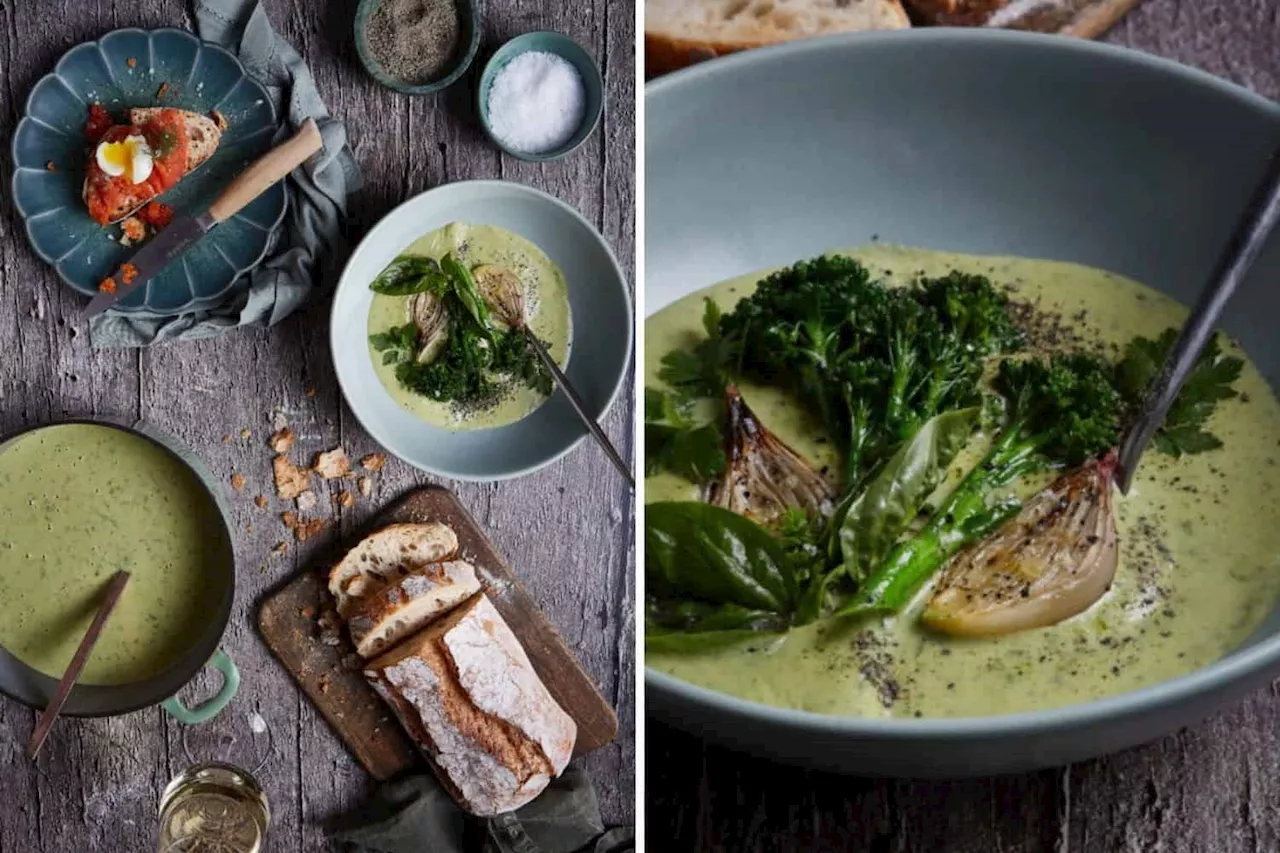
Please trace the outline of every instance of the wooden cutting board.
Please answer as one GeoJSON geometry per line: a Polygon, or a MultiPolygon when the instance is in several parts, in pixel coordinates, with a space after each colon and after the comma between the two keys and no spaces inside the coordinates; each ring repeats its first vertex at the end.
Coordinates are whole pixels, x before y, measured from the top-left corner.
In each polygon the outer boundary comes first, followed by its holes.
{"type": "MultiPolygon", "coordinates": [[[[361,672],[342,665],[355,654],[343,630],[340,645],[325,645],[316,618],[332,602],[326,587],[329,562],[295,577],[264,600],[259,611],[259,630],[270,648],[357,759],[380,782],[427,761],[412,744],[389,709],[366,682],[361,672]]],[[[360,537],[391,523],[441,522],[451,527],[457,535],[460,554],[475,566],[486,592],[522,644],[550,693],[578,725],[575,757],[603,746],[616,738],[618,725],[614,710],[509,567],[455,496],[442,487],[414,490],[379,514],[360,537]]]]}

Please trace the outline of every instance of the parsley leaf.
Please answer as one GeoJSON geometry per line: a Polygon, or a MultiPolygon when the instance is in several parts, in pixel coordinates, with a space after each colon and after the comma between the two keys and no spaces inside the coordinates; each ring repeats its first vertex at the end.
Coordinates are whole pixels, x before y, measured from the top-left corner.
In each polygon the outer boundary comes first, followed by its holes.
{"type": "Polygon", "coordinates": [[[382,364],[395,364],[412,360],[417,341],[418,330],[415,324],[409,323],[402,326],[392,327],[385,332],[369,335],[369,343],[375,351],[382,353],[382,364]]]}
{"type": "MultiPolygon", "coordinates": [[[[1222,446],[1222,442],[1205,428],[1218,402],[1238,396],[1231,386],[1241,375],[1243,360],[1222,353],[1219,341],[1216,336],[1209,341],[1154,438],[1154,446],[1162,452],[1177,458],[1184,454],[1194,454],[1216,449],[1222,446]]],[[[1132,408],[1140,406],[1150,385],[1156,378],[1178,335],[1177,329],[1168,329],[1155,340],[1138,336],[1128,344],[1124,358],[1116,369],[1116,386],[1132,408]]]]}
{"type": "Polygon", "coordinates": [[[704,303],[703,326],[708,338],[698,343],[692,350],[677,349],[664,356],[658,374],[659,379],[685,395],[697,397],[716,397],[722,394],[727,383],[726,372],[729,355],[729,348],[720,331],[721,310],[713,300],[707,298],[704,303]]]}
{"type": "Polygon", "coordinates": [[[645,421],[646,477],[667,470],[698,484],[714,478],[723,472],[726,462],[721,434],[714,424],[697,425],[689,415],[689,401],[657,389],[645,388],[645,421]]]}

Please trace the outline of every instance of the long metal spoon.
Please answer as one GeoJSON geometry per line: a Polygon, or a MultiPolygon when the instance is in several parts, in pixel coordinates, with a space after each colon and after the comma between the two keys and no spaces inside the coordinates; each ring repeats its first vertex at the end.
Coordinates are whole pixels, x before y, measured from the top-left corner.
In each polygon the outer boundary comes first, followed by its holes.
{"type": "Polygon", "coordinates": [[[581,420],[615,467],[627,482],[633,493],[635,489],[635,481],[630,469],[596,421],[588,412],[582,400],[542,343],[526,325],[523,283],[513,272],[499,267],[481,266],[474,271],[477,287],[485,301],[509,327],[521,331],[542,363],[551,373],[557,384],[564,392],[581,420]]]}
{"type": "Polygon", "coordinates": [[[1192,370],[1202,350],[1214,333],[1219,318],[1226,304],[1259,256],[1280,219],[1280,149],[1272,154],[1266,179],[1262,183],[1219,260],[1208,287],[1201,296],[1192,314],[1184,325],[1159,374],[1147,392],[1141,415],[1130,425],[1121,442],[1117,483],[1122,494],[1128,493],[1138,462],[1192,370]]]}
{"type": "Polygon", "coordinates": [[[27,750],[29,758],[35,760],[90,655],[109,616],[113,610],[130,577],[130,572],[120,570],[112,577],[106,589],[103,599],[95,616],[63,676],[51,700],[42,713],[30,739],[27,750]]]}

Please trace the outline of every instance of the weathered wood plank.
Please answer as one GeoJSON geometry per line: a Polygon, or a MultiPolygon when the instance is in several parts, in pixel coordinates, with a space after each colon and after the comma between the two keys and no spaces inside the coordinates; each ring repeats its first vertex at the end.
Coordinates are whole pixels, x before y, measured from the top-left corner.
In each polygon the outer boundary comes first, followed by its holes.
{"type": "MultiPolygon", "coordinates": [[[[271,800],[273,851],[325,850],[322,820],[355,805],[368,793],[368,780],[261,644],[253,628],[257,599],[339,535],[356,527],[389,498],[431,479],[393,460],[375,481],[374,498],[345,511],[328,500],[338,489],[321,487],[320,513],[334,523],[324,536],[275,557],[271,547],[287,538],[274,497],[266,511],[252,504],[254,495],[273,495],[267,437],[275,411],[283,413],[299,435],[296,460],[342,443],[354,459],[377,449],[342,403],[329,360],[327,299],[273,330],[144,352],[92,352],[77,312],[81,305],[28,250],[6,191],[0,195],[0,336],[9,357],[0,361],[0,431],[73,413],[145,418],[194,447],[224,485],[237,472],[249,480],[242,493],[227,488],[237,529],[238,595],[224,644],[245,674],[241,694],[224,714],[206,725],[183,729],[154,709],[108,721],[62,721],[36,771],[21,755],[35,715],[7,701],[0,701],[0,851],[149,849],[162,785],[192,759],[221,758],[251,769],[267,758],[258,774],[271,800]],[[270,745],[249,727],[249,714],[259,714],[270,728],[270,745]]],[[[272,20],[306,57],[332,113],[344,118],[368,184],[352,201],[347,231],[353,243],[395,204],[428,187],[469,178],[504,178],[532,183],[577,207],[604,232],[631,277],[634,248],[634,6],[629,2],[558,3],[553,0],[493,0],[485,5],[485,50],[522,30],[566,30],[602,61],[608,92],[605,124],[589,144],[566,161],[540,166],[521,165],[492,151],[473,121],[467,85],[439,97],[409,98],[378,88],[358,66],[351,35],[352,4],[319,4],[298,0],[267,0],[272,20]]],[[[540,474],[498,486],[449,484],[485,526],[619,711],[623,730],[617,742],[590,757],[607,821],[622,822],[634,816],[633,508],[603,455],[588,444],[540,474]]],[[[0,0],[0,146],[5,150],[29,89],[66,48],[120,26],[191,26],[184,5],[158,0],[58,0],[42,4],[0,0]]],[[[632,403],[628,398],[616,405],[604,425],[625,457],[631,454],[632,403]]],[[[192,703],[216,690],[216,677],[204,673],[180,694],[192,703]]],[[[0,176],[7,187],[9,163],[5,156],[0,176]]],[[[335,261],[328,271],[331,284],[341,266],[335,261]]]]}
{"type": "MultiPolygon", "coordinates": [[[[1109,853],[1115,851],[1266,853],[1280,849],[1280,743],[1280,683],[1208,721],[1150,745],[1072,767],[1021,776],[947,783],[851,779],[781,767],[707,746],[685,734],[649,721],[646,731],[647,836],[659,849],[764,853],[768,851],[947,851],[951,853],[1109,853]]],[[[1273,99],[1280,95],[1280,0],[1148,0],[1107,36],[1107,40],[1181,61],[1230,79],[1273,99]]]]}

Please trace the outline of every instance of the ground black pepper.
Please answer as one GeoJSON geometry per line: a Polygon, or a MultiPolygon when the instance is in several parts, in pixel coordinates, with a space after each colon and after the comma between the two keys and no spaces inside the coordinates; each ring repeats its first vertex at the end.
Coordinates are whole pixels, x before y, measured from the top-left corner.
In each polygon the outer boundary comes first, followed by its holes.
{"type": "Polygon", "coordinates": [[[440,76],[456,52],[460,34],[460,20],[455,0],[382,0],[369,17],[365,33],[367,48],[377,63],[387,75],[412,85],[428,83],[440,76]]]}

